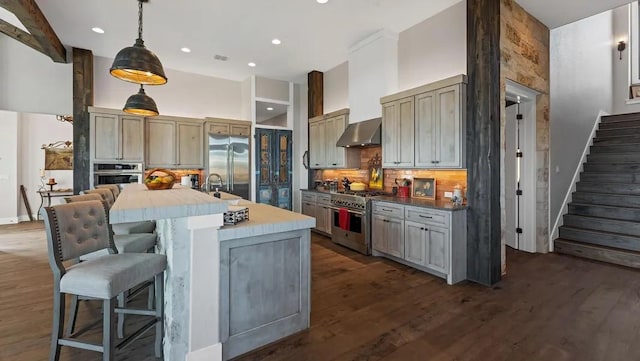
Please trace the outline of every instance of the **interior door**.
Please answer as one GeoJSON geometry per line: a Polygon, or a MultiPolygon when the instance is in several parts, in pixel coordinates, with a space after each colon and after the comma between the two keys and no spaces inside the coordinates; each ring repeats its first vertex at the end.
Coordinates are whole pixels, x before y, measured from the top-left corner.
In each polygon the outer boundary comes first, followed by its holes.
{"type": "Polygon", "coordinates": [[[282,130],[266,129],[256,128],[256,135],[258,145],[256,148],[257,152],[256,156],[257,160],[256,177],[258,181],[257,190],[258,188],[257,202],[267,204],[286,209],[291,209],[292,205],[292,138],[292,131],[288,130],[282,130]]]}

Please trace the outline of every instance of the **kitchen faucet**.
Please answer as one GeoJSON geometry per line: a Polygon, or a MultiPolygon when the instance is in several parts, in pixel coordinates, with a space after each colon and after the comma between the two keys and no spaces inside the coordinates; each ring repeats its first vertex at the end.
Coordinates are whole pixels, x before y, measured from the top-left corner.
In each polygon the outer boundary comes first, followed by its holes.
{"type": "Polygon", "coordinates": [[[215,173],[210,173],[206,180],[205,185],[205,190],[206,192],[210,192],[211,190],[211,178],[213,177],[217,177],[218,179],[218,187],[221,188],[223,187],[223,182],[222,178],[219,174],[215,173]]]}

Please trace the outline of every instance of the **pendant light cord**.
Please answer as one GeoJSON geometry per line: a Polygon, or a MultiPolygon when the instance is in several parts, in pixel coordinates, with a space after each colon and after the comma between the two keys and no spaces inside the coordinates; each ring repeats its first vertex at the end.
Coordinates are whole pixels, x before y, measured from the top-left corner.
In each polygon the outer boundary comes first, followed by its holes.
{"type": "Polygon", "coordinates": [[[143,0],[138,0],[139,4],[138,21],[139,25],[138,30],[138,37],[141,41],[142,40],[143,28],[143,0]]]}

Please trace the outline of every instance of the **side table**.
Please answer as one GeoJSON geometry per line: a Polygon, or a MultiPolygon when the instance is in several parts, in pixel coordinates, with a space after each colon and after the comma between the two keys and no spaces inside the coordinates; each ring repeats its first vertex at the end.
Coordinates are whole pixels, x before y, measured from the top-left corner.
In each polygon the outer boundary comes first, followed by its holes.
{"type": "Polygon", "coordinates": [[[40,218],[40,211],[43,206],[45,198],[47,199],[47,207],[51,206],[51,198],[58,197],[72,196],[74,192],[70,189],[51,189],[49,190],[40,190],[36,192],[40,195],[41,201],[40,206],[39,206],[36,219],[39,220],[40,218]]]}

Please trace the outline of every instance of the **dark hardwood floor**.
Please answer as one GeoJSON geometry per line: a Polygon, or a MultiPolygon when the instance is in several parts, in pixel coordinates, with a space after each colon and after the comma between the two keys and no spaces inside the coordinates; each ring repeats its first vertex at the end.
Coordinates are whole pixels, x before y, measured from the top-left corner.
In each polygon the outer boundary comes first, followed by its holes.
{"type": "MultiPolygon", "coordinates": [[[[555,254],[535,255],[511,251],[507,254],[508,274],[496,287],[488,288],[469,283],[447,286],[443,280],[386,260],[363,256],[333,244],[326,238],[314,234],[312,248],[312,309],[310,329],[236,359],[240,361],[259,360],[408,360],[640,360],[640,271],[555,254]]],[[[45,360],[48,354],[51,317],[51,274],[47,263],[45,238],[41,221],[0,227],[0,361],[45,360]]],[[[153,331],[117,355],[117,360],[153,360],[153,331]]],[[[62,360],[100,360],[100,354],[63,348],[62,360]]],[[[100,315],[97,306],[81,307],[81,319],[100,315]]],[[[138,321],[132,318],[127,321],[133,325],[138,321]]],[[[100,337],[97,329],[92,337],[100,337]]]]}

